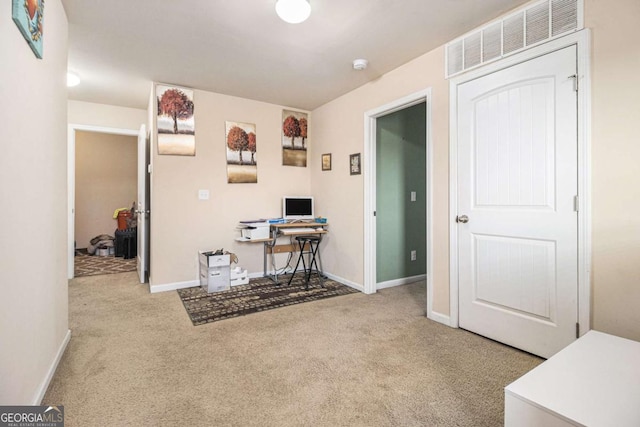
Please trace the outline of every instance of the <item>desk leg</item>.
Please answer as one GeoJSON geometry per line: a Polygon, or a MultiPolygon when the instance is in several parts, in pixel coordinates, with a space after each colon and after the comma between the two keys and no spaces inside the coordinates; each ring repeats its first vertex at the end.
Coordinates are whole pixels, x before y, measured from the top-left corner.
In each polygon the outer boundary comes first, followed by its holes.
{"type": "Polygon", "coordinates": [[[322,263],[320,253],[320,245],[323,239],[323,235],[321,233],[319,236],[319,240],[317,246],[317,267],[319,267],[319,271],[320,275],[324,278],[326,278],[326,276],[324,275],[322,263]]]}
{"type": "Polygon", "coordinates": [[[272,251],[271,252],[271,266],[273,273],[273,279],[276,285],[279,285],[278,276],[278,272],[276,267],[275,254],[273,249],[275,248],[277,235],[277,230],[274,234],[272,251]]]}
{"type": "Polygon", "coordinates": [[[269,247],[268,242],[264,242],[263,245],[263,277],[267,277],[268,276],[267,269],[267,259],[268,245],[269,247]]]}
{"type": "Polygon", "coordinates": [[[271,241],[264,242],[263,267],[263,277],[269,277],[274,281],[277,286],[278,283],[278,276],[275,263],[274,248],[276,244],[277,235],[278,233],[277,228],[272,231],[271,241]],[[268,253],[270,249],[271,261],[271,266],[273,273],[269,273],[267,269],[267,263],[268,253]]]}

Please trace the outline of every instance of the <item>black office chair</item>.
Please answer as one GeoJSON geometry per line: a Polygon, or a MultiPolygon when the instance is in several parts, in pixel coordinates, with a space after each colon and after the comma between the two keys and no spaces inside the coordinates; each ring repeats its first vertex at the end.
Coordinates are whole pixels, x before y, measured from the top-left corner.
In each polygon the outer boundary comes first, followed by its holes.
{"type": "Polygon", "coordinates": [[[315,271],[319,278],[321,287],[324,287],[322,273],[318,265],[318,260],[320,259],[319,248],[319,244],[322,239],[318,236],[298,236],[294,238],[298,243],[300,252],[298,260],[287,285],[290,285],[302,259],[305,278],[305,289],[309,290],[309,281],[312,271],[314,271],[313,266],[315,263],[315,271]],[[304,257],[306,254],[310,260],[308,270],[304,257]],[[307,251],[304,250],[308,247],[307,251]]]}

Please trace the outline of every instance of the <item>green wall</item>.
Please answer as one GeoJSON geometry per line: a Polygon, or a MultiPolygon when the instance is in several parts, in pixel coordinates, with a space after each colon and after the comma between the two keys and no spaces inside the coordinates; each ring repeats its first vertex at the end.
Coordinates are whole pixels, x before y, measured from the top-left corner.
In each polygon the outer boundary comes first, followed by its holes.
{"type": "Polygon", "coordinates": [[[426,273],[426,103],[421,103],[377,119],[376,163],[377,175],[376,211],[377,237],[377,283],[424,274],[426,273]],[[417,261],[410,261],[410,250],[417,250],[417,261]],[[416,191],[416,202],[411,202],[410,195],[412,191],[416,191]]]}

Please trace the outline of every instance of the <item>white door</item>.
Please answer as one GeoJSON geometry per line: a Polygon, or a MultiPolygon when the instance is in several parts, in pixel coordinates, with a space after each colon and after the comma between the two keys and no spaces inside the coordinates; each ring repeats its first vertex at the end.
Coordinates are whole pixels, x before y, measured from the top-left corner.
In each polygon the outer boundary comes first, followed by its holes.
{"type": "Polygon", "coordinates": [[[138,136],[138,184],[137,221],[137,270],[139,274],[140,283],[146,283],[149,269],[148,251],[149,247],[148,242],[148,225],[149,215],[147,203],[147,180],[148,174],[146,129],[143,123],[138,136]]]}
{"type": "Polygon", "coordinates": [[[458,191],[459,325],[463,328],[543,357],[550,357],[575,339],[578,314],[578,254],[576,198],[578,193],[577,172],[577,93],[574,87],[577,55],[575,46],[571,46],[462,84],[458,86],[458,191]]]}

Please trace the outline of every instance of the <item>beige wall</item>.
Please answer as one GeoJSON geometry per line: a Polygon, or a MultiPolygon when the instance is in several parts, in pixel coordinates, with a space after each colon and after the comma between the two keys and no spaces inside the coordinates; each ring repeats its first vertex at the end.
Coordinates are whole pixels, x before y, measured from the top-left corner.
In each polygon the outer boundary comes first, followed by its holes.
{"type": "Polygon", "coordinates": [[[640,25],[640,0],[620,0],[615,2],[615,7],[609,2],[602,0],[587,0],[585,8],[586,27],[592,28],[592,157],[593,255],[592,271],[593,283],[593,322],[595,329],[640,341],[640,222],[637,217],[640,210],[640,192],[638,185],[638,160],[640,156],[640,65],[640,25]]]}
{"type": "Polygon", "coordinates": [[[68,111],[68,123],[73,124],[131,130],[139,130],[141,125],[147,122],[147,114],[145,109],[138,109],[86,102],[69,100],[67,105],[68,111]]]}
{"type": "MultiPolygon", "coordinates": [[[[280,125],[283,107],[276,105],[202,91],[195,91],[196,156],[158,156],[156,144],[152,143],[153,159],[153,171],[151,179],[151,240],[150,281],[151,287],[193,281],[198,278],[197,251],[223,248],[238,255],[240,265],[253,273],[262,273],[262,244],[238,243],[234,239],[240,235],[236,228],[239,220],[276,217],[281,216],[281,200],[284,195],[308,195],[310,191],[309,168],[282,166],[281,137],[280,125]],[[226,164],[225,121],[252,123],[256,125],[257,142],[258,184],[227,184],[226,164]],[[198,200],[198,189],[210,190],[210,200],[198,200]]],[[[317,213],[322,214],[322,206],[317,213]]]]}
{"type": "MultiPolygon", "coordinates": [[[[640,49],[635,41],[640,39],[640,2],[633,0],[619,1],[613,9],[609,3],[601,0],[586,0],[586,26],[593,31],[592,81],[593,261],[593,325],[596,329],[640,341],[640,224],[635,217],[640,208],[637,186],[637,160],[640,156],[640,142],[637,122],[640,115],[639,88],[640,49]]],[[[433,309],[447,316],[449,312],[448,202],[448,113],[449,105],[448,82],[444,80],[443,49],[439,48],[420,57],[368,84],[313,111],[312,192],[331,223],[332,232],[326,241],[323,259],[326,270],[336,275],[363,284],[363,176],[350,177],[348,173],[348,154],[364,151],[364,113],[424,88],[432,87],[434,167],[433,174],[434,234],[433,309]],[[320,172],[319,156],[330,151],[333,155],[333,172],[320,172]]]]}
{"type": "MultiPolygon", "coordinates": [[[[152,282],[159,284],[194,280],[196,275],[195,254],[197,250],[220,246],[238,253],[242,263],[253,272],[261,270],[261,247],[233,243],[235,220],[247,217],[279,215],[278,198],[289,191],[312,192],[315,197],[318,213],[329,218],[332,232],[326,238],[322,257],[327,271],[356,283],[363,283],[363,176],[348,176],[348,154],[363,152],[364,112],[428,87],[433,88],[434,200],[434,302],[434,311],[447,315],[449,311],[448,238],[448,82],[443,79],[443,49],[439,48],[420,57],[368,84],[313,111],[308,172],[280,167],[278,126],[280,107],[200,91],[196,91],[197,155],[194,159],[153,154],[158,167],[154,177],[152,227],[152,282]],[[258,184],[226,185],[223,139],[225,119],[257,123],[260,163],[258,184]],[[333,153],[333,171],[320,171],[319,157],[322,153],[333,153]],[[198,188],[209,188],[212,195],[210,201],[197,201],[198,188]]],[[[634,219],[640,203],[635,184],[636,159],[639,153],[637,119],[640,115],[638,99],[640,53],[636,41],[640,36],[640,3],[636,0],[619,0],[614,9],[604,0],[586,0],[585,22],[593,35],[592,67],[593,283],[593,325],[596,329],[640,340],[640,285],[639,222],[634,219]]],[[[110,107],[111,126],[136,129],[138,124],[146,121],[145,111],[110,107]],[[123,124],[136,116],[134,127],[123,124]]],[[[108,126],[95,108],[88,111],[93,117],[85,119],[85,103],[69,102],[69,122],[108,126]]]]}
{"type": "Polygon", "coordinates": [[[75,208],[75,238],[78,248],[86,248],[92,238],[100,234],[108,234],[113,236],[118,222],[112,217],[115,209],[125,207],[129,208],[137,198],[137,138],[133,136],[118,135],[92,132],[77,131],[75,142],[76,165],[75,208]]]}
{"type": "Polygon", "coordinates": [[[443,77],[444,61],[443,49],[439,48],[422,56],[368,84],[313,111],[314,125],[312,133],[315,143],[312,150],[312,191],[331,224],[331,232],[322,253],[324,266],[327,271],[355,283],[363,284],[364,277],[363,240],[363,208],[364,175],[349,176],[349,154],[364,152],[364,113],[426,88],[432,87],[432,133],[434,164],[433,179],[434,270],[432,274],[434,285],[434,311],[447,314],[449,302],[448,293],[448,139],[448,84],[443,77]],[[332,153],[333,170],[322,172],[319,159],[322,153],[332,153]]]}
{"type": "Polygon", "coordinates": [[[0,56],[3,64],[0,68],[0,92],[5,100],[0,108],[4,120],[0,130],[0,200],[2,204],[0,237],[0,405],[18,404],[25,405],[39,404],[50,370],[54,368],[57,354],[62,350],[68,330],[67,284],[66,275],[67,254],[64,249],[67,231],[66,208],[67,167],[66,150],[66,113],[67,19],[60,0],[47,0],[44,21],[44,60],[37,59],[12,20],[11,1],[0,1],[0,56]]]}

